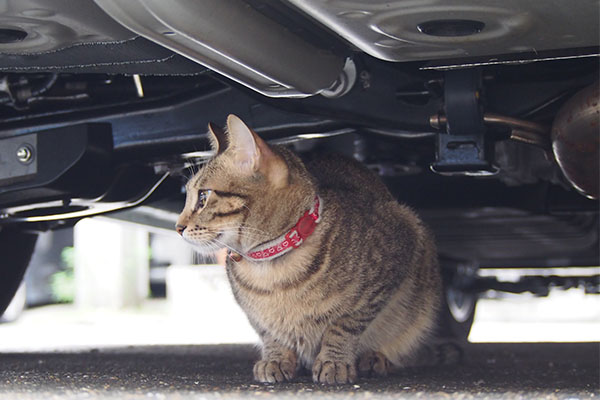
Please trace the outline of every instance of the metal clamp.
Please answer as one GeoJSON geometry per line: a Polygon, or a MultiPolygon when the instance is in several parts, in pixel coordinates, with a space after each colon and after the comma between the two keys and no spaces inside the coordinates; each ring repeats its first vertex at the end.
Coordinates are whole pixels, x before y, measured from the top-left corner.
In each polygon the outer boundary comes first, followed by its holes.
{"type": "Polygon", "coordinates": [[[446,127],[446,133],[440,132],[437,136],[436,160],[431,166],[432,171],[440,174],[459,175],[491,175],[497,173],[497,169],[492,164],[492,152],[486,148],[483,109],[480,102],[481,94],[481,69],[476,69],[459,70],[447,71],[445,75],[444,94],[445,101],[446,127]]]}

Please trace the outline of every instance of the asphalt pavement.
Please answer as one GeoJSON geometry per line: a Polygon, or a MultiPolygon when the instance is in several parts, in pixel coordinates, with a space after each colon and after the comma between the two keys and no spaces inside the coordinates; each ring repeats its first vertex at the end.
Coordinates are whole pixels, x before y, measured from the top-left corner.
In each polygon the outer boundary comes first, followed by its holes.
{"type": "Polygon", "coordinates": [[[252,381],[252,365],[258,354],[253,345],[142,346],[71,351],[27,353],[0,353],[0,399],[85,399],[92,398],[125,399],[229,399],[236,398],[403,399],[591,399],[600,397],[600,343],[521,343],[517,344],[471,344],[466,348],[464,359],[460,364],[409,368],[396,372],[385,378],[362,378],[355,384],[336,386],[324,386],[312,383],[308,374],[298,377],[295,382],[284,384],[259,384],[252,381]]]}

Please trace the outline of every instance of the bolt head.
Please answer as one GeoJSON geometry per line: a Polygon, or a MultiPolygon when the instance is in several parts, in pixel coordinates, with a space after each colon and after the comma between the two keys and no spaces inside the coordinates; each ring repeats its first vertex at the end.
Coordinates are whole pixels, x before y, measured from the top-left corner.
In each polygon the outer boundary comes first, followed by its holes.
{"type": "Polygon", "coordinates": [[[25,164],[30,163],[33,159],[33,151],[31,147],[27,145],[21,145],[17,150],[16,155],[19,162],[25,164]]]}

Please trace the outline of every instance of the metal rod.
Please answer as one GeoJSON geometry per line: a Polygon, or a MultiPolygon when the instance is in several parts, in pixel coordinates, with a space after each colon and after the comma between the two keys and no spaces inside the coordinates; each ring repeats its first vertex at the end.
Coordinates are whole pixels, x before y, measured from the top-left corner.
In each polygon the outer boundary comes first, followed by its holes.
{"type": "MultiPolygon", "coordinates": [[[[78,207],[84,207],[73,212],[66,209],[64,213],[57,213],[48,215],[20,216],[12,216],[11,213],[33,209],[30,205],[6,209],[3,214],[0,214],[0,220],[4,223],[29,222],[44,222],[89,217],[119,210],[123,210],[137,206],[141,204],[148,199],[165,180],[171,174],[167,171],[155,182],[153,186],[149,189],[137,199],[129,202],[120,202],[98,203],[82,199],[72,199],[69,206],[78,207]]],[[[60,202],[50,202],[45,204],[47,207],[58,206],[62,203],[60,202]]],[[[38,207],[41,205],[36,203],[33,207],[38,207]]],[[[40,212],[43,212],[43,208],[38,208],[40,212]]]]}
{"type": "Polygon", "coordinates": [[[492,124],[501,124],[520,129],[532,132],[536,132],[542,134],[548,135],[550,130],[550,129],[541,124],[536,123],[511,117],[504,116],[490,113],[486,113],[484,116],[484,122],[492,124]]]}
{"type": "MultiPolygon", "coordinates": [[[[550,129],[543,125],[533,122],[486,112],[483,117],[485,123],[490,124],[504,125],[511,128],[511,134],[510,139],[540,147],[548,151],[551,147],[549,133],[550,129]]],[[[430,125],[435,128],[439,129],[447,124],[446,116],[437,114],[430,117],[430,125]]]]}
{"type": "Polygon", "coordinates": [[[551,144],[550,140],[546,137],[533,132],[517,129],[512,129],[510,139],[516,141],[523,143],[537,146],[542,148],[545,150],[551,150],[551,144]]]}

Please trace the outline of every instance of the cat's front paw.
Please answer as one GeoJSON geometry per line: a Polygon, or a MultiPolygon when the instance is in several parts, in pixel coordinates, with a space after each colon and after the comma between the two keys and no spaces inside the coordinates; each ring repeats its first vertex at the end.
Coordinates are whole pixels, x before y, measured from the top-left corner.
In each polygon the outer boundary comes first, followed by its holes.
{"type": "Polygon", "coordinates": [[[318,383],[331,384],[346,384],[355,382],[357,377],[356,363],[339,360],[327,359],[323,357],[317,357],[312,368],[313,381],[318,383]]]}
{"type": "Polygon", "coordinates": [[[289,381],[295,377],[296,368],[296,364],[294,361],[287,359],[281,360],[259,360],[254,366],[253,371],[255,380],[264,383],[272,383],[289,381]]]}

